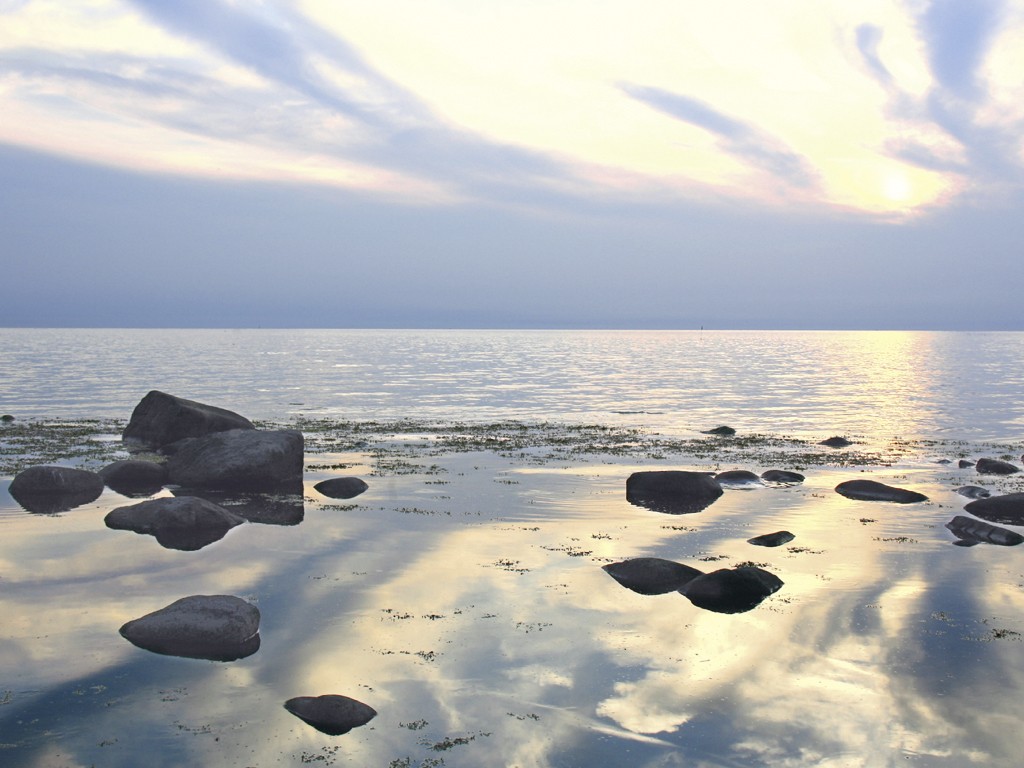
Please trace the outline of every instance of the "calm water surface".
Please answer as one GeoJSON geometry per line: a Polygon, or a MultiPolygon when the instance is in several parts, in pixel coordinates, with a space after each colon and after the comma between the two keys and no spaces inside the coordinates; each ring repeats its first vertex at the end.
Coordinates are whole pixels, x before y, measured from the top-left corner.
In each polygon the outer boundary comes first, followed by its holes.
{"type": "Polygon", "coordinates": [[[0,764],[15,766],[552,766],[1017,766],[1024,699],[1024,552],[1021,547],[955,547],[944,523],[963,510],[959,485],[984,484],[996,492],[1023,491],[1022,482],[933,463],[939,457],[994,455],[1009,445],[1019,466],[1024,438],[1024,334],[362,331],[123,331],[1,330],[0,411],[22,418],[126,416],[152,387],[280,422],[301,415],[353,420],[490,421],[512,419],[637,426],[686,438],[717,424],[807,438],[846,434],[869,446],[901,438],[930,441],[892,467],[808,466],[803,485],[729,492],[697,515],[664,515],[627,504],[624,479],[637,468],[714,468],[715,461],[684,456],[544,458],[544,450],[509,457],[487,452],[431,455],[413,435],[405,469],[384,472],[373,450],[307,456],[305,497],[293,499],[286,525],[246,524],[196,553],[163,549],[153,538],[105,528],[104,514],[134,501],[107,490],[97,502],[57,515],[31,515],[0,492],[0,764]],[[161,656],[127,644],[116,632],[123,623],[190,594],[233,594],[257,604],[262,614],[260,651],[230,664],[161,656]],[[781,577],[784,587],[751,612],[729,615],[700,610],[678,595],[642,596],[621,588],[600,565],[637,556],[665,557],[707,570],[753,561],[781,577]],[[286,698],[335,692],[365,701],[380,713],[370,724],[337,738],[316,732],[281,708],[286,698]],[[832,491],[840,480],[866,476],[922,491],[930,501],[906,506],[851,501],[832,491]],[[312,484],[337,473],[363,476],[370,490],[343,505],[318,495],[312,484]],[[777,550],[752,547],[746,539],[783,528],[797,536],[777,550]]]}

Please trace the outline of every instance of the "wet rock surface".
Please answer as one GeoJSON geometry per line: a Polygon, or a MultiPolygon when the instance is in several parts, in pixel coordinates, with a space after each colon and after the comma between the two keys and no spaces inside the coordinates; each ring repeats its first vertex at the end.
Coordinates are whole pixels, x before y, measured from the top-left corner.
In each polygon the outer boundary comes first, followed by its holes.
{"type": "Polygon", "coordinates": [[[602,569],[624,587],[640,594],[655,595],[677,591],[694,578],[703,574],[701,570],[670,560],[651,557],[640,557],[602,566],[602,569]]]}
{"type": "Polygon", "coordinates": [[[216,432],[239,429],[255,430],[254,425],[246,418],[230,410],[174,396],[154,389],[143,397],[133,411],[129,422],[122,434],[123,441],[144,447],[157,448],[184,439],[204,436],[216,432]]]}
{"type": "Polygon", "coordinates": [[[98,473],[103,479],[107,487],[122,495],[129,496],[149,496],[159,491],[167,481],[167,469],[163,464],[154,461],[134,460],[119,460],[105,466],[98,473]]]}
{"type": "Polygon", "coordinates": [[[757,546],[770,547],[777,547],[787,543],[795,539],[795,535],[788,531],[779,531],[771,533],[757,536],[747,540],[747,543],[757,546]]]}
{"type": "Polygon", "coordinates": [[[903,504],[927,501],[927,496],[917,492],[884,484],[877,481],[861,479],[842,482],[834,488],[836,492],[848,498],[856,500],[889,502],[903,504]]]}
{"type": "Polygon", "coordinates": [[[976,499],[987,498],[991,496],[991,491],[983,487],[970,485],[957,488],[956,493],[967,498],[976,499]]]}
{"type": "Polygon", "coordinates": [[[252,655],[260,648],[259,630],[260,614],[257,608],[238,597],[227,595],[195,595],[180,599],[161,609],[126,623],[120,629],[120,634],[136,646],[159,654],[219,661],[232,661],[252,655]]]}
{"type": "Polygon", "coordinates": [[[295,697],[285,702],[284,708],[297,717],[318,730],[329,735],[341,735],[369,722],[378,714],[373,708],[360,701],[341,695],[328,694],[314,697],[308,696],[295,697]]]}
{"type": "Polygon", "coordinates": [[[12,498],[26,510],[38,513],[54,513],[69,510],[96,500],[104,490],[104,481],[100,475],[90,471],[67,467],[46,465],[31,467],[17,474],[11,482],[8,490],[12,498]]]}
{"type": "Polygon", "coordinates": [[[944,525],[960,540],[956,542],[969,546],[979,543],[986,543],[1003,546],[1014,546],[1024,543],[1024,536],[1004,528],[999,527],[965,516],[956,516],[944,525]]]}
{"type": "Polygon", "coordinates": [[[754,608],[770,595],[776,592],[783,586],[783,582],[775,575],[758,567],[750,566],[743,566],[733,569],[721,569],[696,577],[679,591],[697,607],[714,612],[730,614],[746,612],[754,608]]]}
{"type": "Polygon", "coordinates": [[[336,499],[348,499],[360,495],[368,489],[367,483],[361,479],[356,477],[341,477],[325,480],[318,483],[313,488],[325,496],[336,499]]]}
{"type": "Polygon", "coordinates": [[[185,487],[215,490],[257,491],[272,490],[301,492],[304,452],[303,434],[297,430],[257,430],[235,429],[174,443],[173,453],[167,460],[168,474],[171,482],[185,487]]]}
{"type": "Polygon", "coordinates": [[[805,480],[805,476],[797,472],[785,470],[772,469],[764,471],[760,476],[761,480],[767,483],[779,485],[793,485],[801,483],[805,480]]]}
{"type": "Polygon", "coordinates": [[[244,518],[204,499],[191,497],[167,497],[142,502],[134,505],[116,508],[106,515],[104,521],[108,528],[119,530],[129,530],[137,533],[153,535],[160,544],[166,548],[188,551],[197,550],[223,538],[230,529],[245,522],[244,518]]]}
{"type": "Polygon", "coordinates": [[[975,500],[965,505],[964,509],[972,515],[987,521],[1015,525],[1024,525],[1024,493],[1019,492],[975,500]]]}
{"type": "Polygon", "coordinates": [[[626,496],[630,503],[655,511],[673,514],[686,514],[698,512],[706,508],[725,492],[720,483],[708,473],[677,470],[664,470],[662,471],[644,471],[631,474],[627,480],[626,496]]]}
{"type": "Polygon", "coordinates": [[[760,476],[751,471],[745,470],[727,470],[719,473],[715,475],[715,479],[725,488],[749,488],[762,487],[764,484],[760,476]]]}

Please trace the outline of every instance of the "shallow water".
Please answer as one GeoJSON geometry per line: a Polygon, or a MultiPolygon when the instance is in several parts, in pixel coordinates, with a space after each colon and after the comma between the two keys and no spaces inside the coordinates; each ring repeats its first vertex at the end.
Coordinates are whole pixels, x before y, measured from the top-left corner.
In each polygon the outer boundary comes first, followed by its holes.
{"type": "MultiPolygon", "coordinates": [[[[163,549],[153,538],[104,527],[106,511],[133,502],[108,490],[97,502],[57,515],[29,515],[0,492],[0,763],[13,766],[146,765],[573,766],[764,766],[1017,765],[1016,724],[1024,714],[1024,548],[956,545],[944,525],[967,501],[952,491],[969,482],[1002,491],[1024,490],[1018,476],[997,479],[933,462],[938,457],[981,456],[987,441],[1020,445],[1020,393],[1008,397],[1019,372],[1007,359],[979,374],[934,360],[935,350],[966,347],[984,358],[976,343],[924,334],[888,359],[893,378],[853,385],[845,379],[828,383],[821,359],[806,361],[809,383],[786,390],[795,407],[761,420],[768,397],[748,373],[718,399],[698,386],[692,357],[670,393],[668,362],[645,378],[643,365],[610,354],[625,334],[596,335],[589,359],[573,343],[561,389],[534,372],[562,346],[552,335],[463,334],[482,357],[459,384],[421,381],[428,364],[413,356],[403,379],[397,349],[435,345],[419,332],[391,337],[393,389],[376,366],[351,408],[341,394],[358,376],[296,393],[282,377],[269,377],[267,393],[246,389],[262,374],[236,362],[237,377],[225,375],[220,354],[192,352],[204,364],[159,388],[283,421],[299,412],[344,417],[471,420],[508,417],[615,422],[686,435],[723,422],[749,431],[855,435],[871,446],[899,436],[946,442],[917,444],[893,466],[804,468],[808,480],[796,487],[731,490],[700,514],[666,516],[626,502],[625,479],[638,468],[715,468],[714,458],[607,453],[578,456],[541,446],[510,452],[435,452],[429,435],[408,435],[358,451],[309,454],[301,524],[245,524],[196,553],[163,549]],[[138,649],[117,635],[120,625],[188,594],[235,594],[256,604],[262,612],[260,651],[228,664],[164,656],[138,649]],[[620,587],[600,565],[635,556],[661,556],[707,570],[753,561],[782,578],[784,587],[748,613],[725,615],[698,609],[678,594],[643,596],[620,587]],[[322,735],[282,709],[286,698],[324,693],[346,694],[376,708],[378,717],[342,737],[322,735]],[[865,476],[926,493],[930,501],[906,506],[848,500],[832,491],[838,481],[865,476]],[[924,344],[944,379],[908,389],[897,374],[910,351],[924,344]],[[345,503],[323,498],[312,484],[335,474],[363,476],[371,487],[345,503]],[[750,546],[747,538],[785,528],[797,538],[776,550],[750,546]],[[761,398],[761,410],[736,407],[744,391],[761,398]],[[598,381],[606,370],[607,388],[583,396],[598,381]],[[829,386],[842,402],[826,410],[829,386]]],[[[1,409],[50,416],[126,415],[147,387],[156,386],[166,361],[144,376],[148,345],[115,366],[115,355],[92,360],[112,367],[90,382],[21,380],[20,400],[1,409]]],[[[653,366],[667,342],[637,334],[635,358],[653,366]]],[[[743,362],[773,387],[787,375],[781,361],[743,362]]],[[[852,347],[872,348],[876,341],[846,339],[834,359],[849,361],[852,347]]],[[[390,334],[365,331],[364,351],[382,346],[390,334]]],[[[672,342],[680,348],[708,342],[685,333],[672,342]]],[[[766,470],[753,450],[740,469],[766,470]]]]}

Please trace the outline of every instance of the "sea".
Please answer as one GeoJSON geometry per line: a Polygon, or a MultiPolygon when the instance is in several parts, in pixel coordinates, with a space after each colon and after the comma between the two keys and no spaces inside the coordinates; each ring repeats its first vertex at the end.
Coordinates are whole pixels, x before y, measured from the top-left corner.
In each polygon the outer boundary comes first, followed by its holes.
{"type": "MultiPolygon", "coordinates": [[[[1017,728],[1024,716],[1024,547],[964,541],[947,526],[971,500],[957,490],[971,485],[993,495],[1024,492],[1023,474],[986,475],[973,466],[979,457],[1024,462],[1024,333],[648,330],[14,329],[0,329],[0,413],[14,418],[0,427],[5,459],[18,444],[3,429],[95,423],[104,457],[126,457],[117,432],[146,392],[157,390],[239,412],[262,427],[308,429],[304,491],[290,497],[218,499],[250,520],[200,549],[184,550],[104,523],[112,510],[144,501],[106,489],[98,499],[57,513],[31,512],[6,492],[13,470],[0,479],[0,764],[7,766],[376,766],[396,768],[635,766],[1018,766],[1017,728]],[[237,596],[260,610],[259,650],[231,661],[190,658],[138,648],[118,632],[124,624],[193,594],[237,596]],[[643,558],[680,563],[706,572],[743,567],[767,570],[783,585],[749,610],[727,613],[702,608],[681,593],[643,594],[623,586],[606,567],[643,558]],[[702,511],[675,515],[630,502],[624,488],[634,472],[670,469],[700,471],[787,469],[805,475],[802,483],[735,485],[702,511]],[[374,719],[339,736],[323,733],[284,708],[293,697],[343,695],[373,708],[374,719]],[[905,504],[850,499],[834,490],[850,479],[870,479],[923,493],[927,501],[905,504]],[[368,483],[365,493],[340,501],[316,491],[318,481],[352,475],[368,483]],[[779,547],[754,546],[749,539],[781,530],[794,537],[779,547]],[[837,435],[852,446],[833,450],[818,443],[837,435]],[[706,434],[721,425],[736,430],[733,437],[706,434]]],[[[88,451],[51,462],[99,469],[88,451]]],[[[154,499],[182,492],[165,486],[154,499]]]]}

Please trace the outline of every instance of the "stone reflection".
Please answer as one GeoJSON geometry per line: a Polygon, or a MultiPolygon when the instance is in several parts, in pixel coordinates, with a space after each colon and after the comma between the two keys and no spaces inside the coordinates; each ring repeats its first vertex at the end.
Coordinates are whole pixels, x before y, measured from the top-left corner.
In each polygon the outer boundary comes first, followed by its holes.
{"type": "Polygon", "coordinates": [[[137,533],[153,535],[159,544],[165,548],[187,551],[195,551],[223,538],[231,528],[246,522],[245,518],[204,499],[193,497],[161,498],[114,509],[103,519],[108,528],[119,530],[129,530],[137,533]]]}
{"type": "Polygon", "coordinates": [[[278,493],[251,493],[185,488],[173,488],[172,493],[179,497],[194,497],[204,499],[226,509],[250,522],[269,525],[292,526],[302,523],[304,519],[304,498],[300,488],[278,493]]]}
{"type": "Polygon", "coordinates": [[[124,624],[119,631],[122,636],[136,646],[158,654],[218,661],[233,661],[253,655],[260,647],[259,625],[260,613],[256,607],[237,597],[228,595],[195,595],[180,599],[163,608],[124,624]]]}
{"type": "Polygon", "coordinates": [[[99,498],[104,488],[103,479],[96,473],[84,470],[60,466],[36,466],[24,470],[14,477],[9,486],[9,493],[16,502],[29,512],[45,514],[51,514],[66,511],[92,502],[99,498]]]}
{"type": "Polygon", "coordinates": [[[642,471],[631,474],[627,480],[626,495],[629,503],[655,511],[670,514],[689,514],[699,512],[707,508],[724,493],[722,486],[712,475],[702,472],[675,470],[664,470],[660,471],[642,471]]]}

